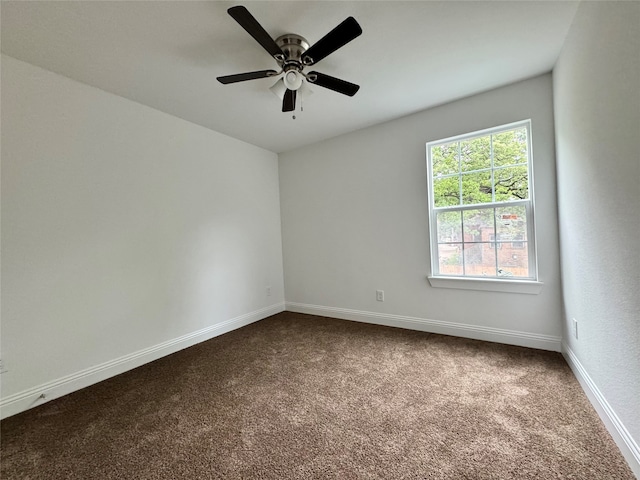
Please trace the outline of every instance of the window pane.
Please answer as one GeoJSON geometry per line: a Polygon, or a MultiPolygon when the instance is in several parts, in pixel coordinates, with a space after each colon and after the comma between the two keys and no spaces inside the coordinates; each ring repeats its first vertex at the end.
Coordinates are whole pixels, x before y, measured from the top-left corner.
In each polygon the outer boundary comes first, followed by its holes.
{"type": "Polygon", "coordinates": [[[495,277],[496,275],[495,250],[488,248],[486,244],[480,243],[476,243],[474,244],[464,244],[464,268],[466,276],[482,276],[495,277]]]}
{"type": "Polygon", "coordinates": [[[498,277],[514,277],[525,278],[530,276],[529,272],[528,257],[528,247],[527,242],[516,242],[512,243],[502,243],[503,248],[498,251],[498,277]],[[521,246],[521,248],[512,248],[514,243],[521,246]]]}
{"type": "Polygon", "coordinates": [[[491,172],[477,172],[477,173],[462,174],[462,194],[463,204],[467,205],[472,204],[489,203],[492,201],[491,188],[491,172]]]}
{"type": "Polygon", "coordinates": [[[437,227],[438,241],[439,243],[460,242],[462,241],[462,227],[461,212],[458,211],[454,212],[441,212],[437,214],[437,227]]]}
{"type": "Polygon", "coordinates": [[[430,222],[436,230],[433,234],[432,252],[434,274],[494,278],[512,277],[520,279],[530,279],[536,277],[536,265],[533,230],[533,211],[531,186],[533,173],[530,169],[530,122],[523,122],[427,143],[430,175],[430,222]]]}
{"type": "Polygon", "coordinates": [[[491,242],[495,234],[494,227],[494,208],[487,208],[485,209],[480,209],[468,210],[463,212],[464,238],[464,242],[491,242]]]}
{"type": "Polygon", "coordinates": [[[526,210],[524,206],[509,206],[496,208],[496,216],[497,238],[500,242],[527,241],[527,225],[526,210]]]}
{"type": "Polygon", "coordinates": [[[508,165],[512,165],[522,163],[527,163],[527,132],[525,127],[496,134],[492,136],[494,160],[494,166],[496,167],[508,165]]]}
{"type": "Polygon", "coordinates": [[[458,146],[458,142],[431,147],[433,177],[437,177],[443,175],[458,173],[459,171],[458,146]]]}
{"type": "Polygon", "coordinates": [[[478,170],[491,168],[491,155],[490,136],[486,136],[463,141],[461,143],[461,168],[463,172],[466,171],[478,170]]]}
{"type": "Polygon", "coordinates": [[[518,166],[500,169],[494,171],[495,192],[495,201],[504,201],[528,199],[528,170],[527,165],[518,166]]]}
{"type": "Polygon", "coordinates": [[[459,205],[460,202],[459,197],[459,179],[458,175],[453,177],[437,178],[433,180],[434,196],[434,201],[435,207],[442,207],[446,206],[459,205]]]}
{"type": "Polygon", "coordinates": [[[438,248],[439,268],[439,273],[443,275],[463,275],[462,259],[461,248],[462,248],[461,244],[440,244],[436,247],[438,248]]]}

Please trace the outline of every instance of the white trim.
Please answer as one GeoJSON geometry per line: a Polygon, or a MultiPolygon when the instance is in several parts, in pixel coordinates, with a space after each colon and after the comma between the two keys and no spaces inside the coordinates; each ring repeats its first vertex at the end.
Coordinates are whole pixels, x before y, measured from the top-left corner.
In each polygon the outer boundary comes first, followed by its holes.
{"type": "Polygon", "coordinates": [[[267,317],[284,311],[284,301],[222,322],[115,359],[17,393],[0,400],[0,418],[5,418],[42,404],[48,401],[81,389],[183,349],[263,319],[267,317]],[[40,397],[45,394],[45,398],[40,397]]]}
{"type": "Polygon", "coordinates": [[[487,278],[460,277],[428,276],[429,283],[432,287],[471,290],[476,290],[500,292],[528,294],[540,294],[544,285],[542,282],[529,280],[511,280],[487,278]]]}
{"type": "Polygon", "coordinates": [[[468,338],[553,351],[560,352],[561,348],[561,338],[554,336],[465,324],[382,313],[305,304],[293,302],[286,302],[286,310],[289,311],[336,318],[421,331],[468,338]]]}
{"type": "Polygon", "coordinates": [[[454,135],[443,139],[433,140],[427,142],[428,145],[433,146],[450,143],[453,141],[459,141],[477,138],[493,133],[511,130],[521,126],[527,123],[531,124],[531,119],[526,119],[517,121],[472,132],[454,135]]]}
{"type": "Polygon", "coordinates": [[[640,478],[640,449],[637,442],[633,438],[606,399],[577,357],[567,344],[563,340],[562,345],[562,354],[578,380],[584,391],[620,450],[636,477],[640,478]]]}

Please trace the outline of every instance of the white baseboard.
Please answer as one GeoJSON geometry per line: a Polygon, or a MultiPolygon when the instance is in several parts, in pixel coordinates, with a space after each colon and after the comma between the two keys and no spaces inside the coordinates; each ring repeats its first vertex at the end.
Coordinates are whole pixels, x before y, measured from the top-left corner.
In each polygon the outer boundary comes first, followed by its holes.
{"type": "Polygon", "coordinates": [[[587,372],[574,353],[564,341],[562,344],[562,351],[563,355],[582,387],[593,406],[596,410],[636,477],[640,478],[640,449],[637,442],[635,441],[604,396],[587,372]]]}
{"type": "Polygon", "coordinates": [[[183,349],[263,319],[267,317],[284,311],[286,305],[282,302],[262,309],[251,312],[182,336],[101,364],[20,392],[0,400],[0,418],[6,418],[54,399],[81,389],[183,349]]]}
{"type": "Polygon", "coordinates": [[[304,313],[374,324],[396,327],[427,332],[468,338],[559,352],[561,351],[561,338],[553,336],[473,325],[381,313],[305,304],[292,302],[286,302],[286,310],[299,313],[304,313]]]}

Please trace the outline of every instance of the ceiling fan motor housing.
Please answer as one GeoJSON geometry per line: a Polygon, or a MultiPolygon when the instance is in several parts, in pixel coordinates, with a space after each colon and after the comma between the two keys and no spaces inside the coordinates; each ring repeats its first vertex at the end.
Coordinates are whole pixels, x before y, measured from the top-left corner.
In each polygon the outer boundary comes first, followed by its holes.
{"type": "Polygon", "coordinates": [[[302,73],[304,66],[302,62],[302,54],[309,48],[309,44],[305,38],[299,35],[293,34],[286,34],[279,37],[275,40],[276,44],[281,48],[285,56],[284,61],[278,61],[284,72],[283,80],[286,86],[289,90],[298,90],[302,85],[304,76],[302,73]]]}
{"type": "Polygon", "coordinates": [[[302,62],[301,58],[304,52],[309,48],[309,44],[305,38],[299,35],[293,34],[286,34],[279,37],[275,40],[276,43],[281,49],[285,55],[285,59],[284,62],[280,62],[284,68],[289,63],[297,63],[302,69],[302,62]]]}

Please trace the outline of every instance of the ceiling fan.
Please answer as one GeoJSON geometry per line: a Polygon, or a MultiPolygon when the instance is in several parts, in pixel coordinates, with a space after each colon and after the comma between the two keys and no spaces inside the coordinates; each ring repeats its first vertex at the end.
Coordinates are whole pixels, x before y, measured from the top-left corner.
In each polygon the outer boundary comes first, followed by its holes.
{"type": "Polygon", "coordinates": [[[359,36],[362,32],[361,27],[353,17],[349,17],[332,30],[311,47],[303,36],[292,34],[286,34],[279,37],[274,40],[244,6],[235,6],[228,9],[229,15],[237,21],[276,61],[280,70],[263,70],[217,77],[219,83],[226,84],[283,75],[281,79],[271,88],[275,93],[283,91],[283,97],[282,112],[295,111],[297,92],[302,93],[306,87],[304,81],[329,89],[348,96],[353,96],[360,89],[358,85],[316,71],[302,72],[305,68],[314,65],[332,53],[359,36]]]}

